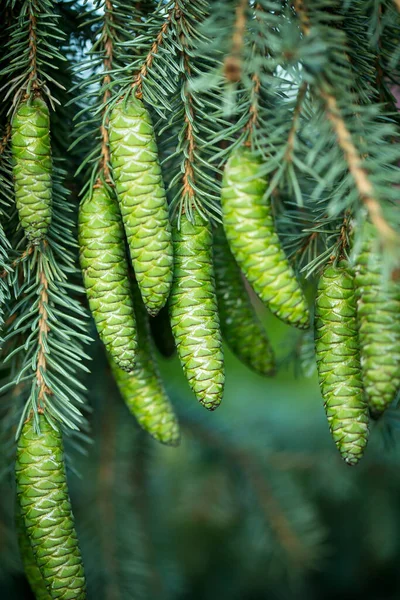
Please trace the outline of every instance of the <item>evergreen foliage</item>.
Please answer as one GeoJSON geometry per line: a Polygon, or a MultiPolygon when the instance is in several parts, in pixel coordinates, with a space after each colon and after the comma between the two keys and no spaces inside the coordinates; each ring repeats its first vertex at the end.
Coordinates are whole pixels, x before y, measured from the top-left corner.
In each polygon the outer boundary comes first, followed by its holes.
{"type": "MultiPolygon", "coordinates": [[[[122,598],[203,599],[286,597],[329,597],[315,569],[327,578],[342,573],[331,585],[337,597],[348,585],[343,565],[349,560],[357,572],[363,561],[390,570],[400,553],[393,531],[399,530],[397,456],[381,446],[391,440],[398,425],[396,406],[400,376],[399,326],[400,212],[400,119],[395,92],[400,83],[400,3],[395,0],[1,0],[0,7],[0,257],[1,488],[0,595],[11,599],[30,597],[19,585],[13,483],[17,447],[31,457],[46,439],[56,440],[57,469],[62,476],[53,489],[62,494],[79,574],[80,598],[115,600],[122,598]],[[370,427],[372,441],[356,474],[350,474],[330,451],[327,427],[321,441],[316,434],[319,424],[297,414],[296,403],[282,412],[272,400],[286,387],[280,372],[289,364],[315,384],[316,368],[333,438],[346,461],[354,465],[364,453],[370,427]],[[252,309],[262,310],[255,294],[284,321],[303,329],[289,333],[268,314],[266,332],[252,309]],[[230,366],[238,368],[239,422],[230,422],[230,366]],[[85,585],[65,478],[62,443],[87,580],[85,585]],[[186,381],[179,384],[178,361],[160,364],[160,377],[150,332],[161,354],[170,359],[176,348],[186,381]],[[217,417],[188,402],[189,385],[200,403],[213,411],[221,403],[225,378],[224,359],[228,367],[225,399],[217,417]],[[345,534],[359,535],[362,528],[367,532],[355,555],[349,557],[345,534]],[[243,369],[222,347],[222,336],[236,355],[259,375],[243,369]],[[254,402],[244,383],[271,394],[261,403],[254,402]],[[330,570],[324,560],[329,542],[338,549],[330,570]],[[182,448],[160,448],[148,437],[177,446],[181,428],[182,448]],[[111,203],[100,215],[96,202],[100,196],[111,203]],[[143,299],[132,297],[132,284],[140,289],[143,299]],[[102,343],[118,366],[108,364],[102,343]],[[316,354],[312,325],[316,305],[316,354]],[[145,431],[138,429],[124,401],[145,431]],[[385,324],[381,341],[376,322],[385,324]],[[343,516],[343,502],[348,503],[349,517],[343,516]]],[[[31,503],[20,452],[17,461],[19,504],[16,511],[25,570],[36,597],[67,597],[77,583],[69,573],[60,577],[57,560],[47,569],[45,551],[33,541],[35,528],[26,512],[31,503]]],[[[28,468],[32,482],[52,485],[44,450],[40,475],[28,468]]],[[[63,555],[63,540],[51,537],[54,556],[63,555]]],[[[359,581],[360,598],[372,578],[359,581]]]]}

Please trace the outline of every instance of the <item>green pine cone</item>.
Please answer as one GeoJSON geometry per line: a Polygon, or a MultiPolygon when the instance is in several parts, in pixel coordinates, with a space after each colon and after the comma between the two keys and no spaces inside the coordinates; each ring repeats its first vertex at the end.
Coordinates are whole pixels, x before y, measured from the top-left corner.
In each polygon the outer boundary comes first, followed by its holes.
{"type": "Polygon", "coordinates": [[[43,578],[35,559],[30,541],[27,535],[24,523],[18,505],[17,507],[16,520],[18,535],[18,540],[20,552],[25,574],[33,594],[37,600],[52,600],[44,582],[43,578]]]}
{"type": "Polygon", "coordinates": [[[355,465],[362,456],[368,440],[368,407],[364,395],[360,361],[359,343],[357,325],[356,303],[353,273],[349,269],[347,264],[343,262],[338,266],[327,265],[320,279],[316,301],[315,330],[316,355],[320,387],[332,436],[344,460],[350,465],[355,465]]]}
{"type": "Polygon", "coordinates": [[[161,355],[166,358],[172,358],[176,353],[176,348],[169,317],[168,308],[167,306],[162,308],[160,312],[155,316],[150,318],[150,326],[152,337],[157,348],[161,355]]]}
{"type": "Polygon", "coordinates": [[[105,187],[94,188],[92,196],[86,196],[81,204],[79,212],[79,234],[80,260],[86,292],[99,335],[110,355],[120,368],[129,371],[133,369],[137,350],[136,327],[135,317],[128,276],[128,265],[125,252],[123,227],[117,203],[110,195],[105,187]]]}
{"type": "Polygon", "coordinates": [[[110,118],[110,138],[111,160],[119,202],[133,266],[145,306],[150,314],[154,315],[165,305],[168,298],[172,281],[173,267],[173,252],[166,194],[163,181],[154,131],[150,116],[141,101],[133,96],[127,101],[122,101],[113,108],[110,118]]]}
{"type": "Polygon", "coordinates": [[[170,319],[178,354],[186,377],[198,400],[211,411],[217,408],[222,399],[225,377],[221,335],[215,288],[212,258],[212,234],[210,224],[205,222],[197,212],[193,223],[190,222],[184,213],[181,218],[180,229],[174,224],[173,232],[175,264],[174,277],[169,303],[170,319]]]}
{"type": "Polygon", "coordinates": [[[371,224],[367,223],[365,241],[356,262],[356,276],[355,276],[360,343],[361,363],[365,392],[371,413],[375,418],[379,417],[394,399],[400,387],[400,282],[391,280],[384,281],[384,267],[381,256],[375,251],[377,239],[375,229],[371,224]]]}
{"type": "Polygon", "coordinates": [[[13,169],[16,204],[21,225],[28,240],[34,243],[39,243],[47,234],[52,215],[52,165],[50,139],[50,117],[47,105],[41,98],[35,98],[30,103],[22,102],[17,109],[12,121],[12,143],[13,169]]]}
{"type": "Polygon", "coordinates": [[[221,193],[224,228],[232,252],[241,269],[259,297],[277,317],[289,324],[301,328],[309,328],[309,313],[305,296],[283,249],[276,231],[270,204],[264,197],[267,189],[267,177],[258,175],[261,164],[259,160],[249,149],[243,147],[232,153],[225,167],[221,193]]]}
{"type": "Polygon", "coordinates": [[[18,499],[26,531],[32,547],[36,562],[52,599],[69,600],[84,600],[86,596],[83,564],[78,544],[67,486],[61,433],[52,428],[42,414],[39,418],[41,435],[35,433],[32,420],[27,421],[24,425],[18,442],[16,462],[16,478],[18,499]]]}
{"type": "Polygon", "coordinates": [[[269,376],[273,375],[276,369],[274,353],[265,331],[256,313],[248,295],[240,270],[231,252],[222,227],[220,225],[214,232],[214,260],[217,300],[222,334],[226,342],[232,351],[241,361],[260,375],[269,376]]]}
{"type": "Polygon", "coordinates": [[[118,368],[115,363],[111,362],[113,373],[123,399],[131,412],[137,420],[140,426],[159,442],[176,447],[180,441],[180,435],[179,424],[172,405],[168,397],[160,377],[154,355],[148,316],[136,284],[133,289],[134,304],[137,318],[138,350],[134,369],[131,373],[127,373],[118,368]]]}

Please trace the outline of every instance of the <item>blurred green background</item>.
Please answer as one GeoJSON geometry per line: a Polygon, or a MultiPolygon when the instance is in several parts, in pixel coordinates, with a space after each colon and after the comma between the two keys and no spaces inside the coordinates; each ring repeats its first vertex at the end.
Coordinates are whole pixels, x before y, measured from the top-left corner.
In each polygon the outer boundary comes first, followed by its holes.
{"type": "MultiPolygon", "coordinates": [[[[118,395],[99,344],[93,346],[93,373],[86,382],[93,411],[90,417],[94,442],[85,445],[84,455],[67,442],[69,462],[75,468],[68,473],[75,515],[84,555],[90,600],[150,599],[173,600],[354,599],[394,599],[400,596],[400,576],[398,566],[400,555],[400,473],[396,437],[396,410],[391,410],[384,420],[374,426],[366,456],[355,469],[343,464],[329,434],[315,373],[313,369],[312,340],[293,332],[258,306],[282,365],[274,379],[264,379],[245,368],[226,348],[227,383],[223,405],[213,414],[198,405],[189,391],[176,358],[160,360],[160,367],[170,395],[180,414],[183,441],[178,449],[161,447],[139,429],[118,395]]],[[[11,477],[4,479],[1,490],[1,554],[0,599],[32,599],[19,562],[13,526],[13,485],[11,477]]]]}

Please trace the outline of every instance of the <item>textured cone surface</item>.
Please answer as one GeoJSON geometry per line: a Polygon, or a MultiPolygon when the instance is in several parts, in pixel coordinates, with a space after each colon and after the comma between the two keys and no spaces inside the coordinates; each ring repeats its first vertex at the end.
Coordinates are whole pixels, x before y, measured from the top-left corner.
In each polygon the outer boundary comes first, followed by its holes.
{"type": "Polygon", "coordinates": [[[13,169],[16,204],[21,225],[27,238],[31,241],[37,243],[46,236],[51,221],[52,189],[52,165],[50,141],[50,120],[48,107],[42,99],[36,98],[29,104],[24,102],[20,104],[13,118],[12,125],[12,143],[13,169]]]}
{"type": "Polygon", "coordinates": [[[267,178],[259,176],[260,162],[249,149],[242,148],[233,152],[225,166],[221,194],[224,229],[232,252],[241,269],[259,297],[277,317],[289,324],[302,328],[309,327],[309,313],[305,296],[293,270],[285,254],[276,231],[270,204],[264,197],[267,187],[267,178]]]}
{"type": "Polygon", "coordinates": [[[153,347],[147,313],[136,285],[133,290],[137,320],[138,342],[138,351],[134,369],[131,373],[127,373],[118,368],[115,363],[111,362],[113,373],[121,394],[128,408],[138,421],[139,425],[158,441],[165,444],[175,446],[179,444],[180,438],[179,424],[173,408],[164,387],[159,374],[153,351],[153,347]]]}
{"type": "Polygon", "coordinates": [[[356,269],[356,286],[361,362],[365,392],[371,413],[375,417],[379,417],[393,401],[400,387],[400,281],[384,280],[384,266],[376,245],[376,237],[375,230],[372,225],[366,224],[366,238],[357,260],[356,269]]]}
{"type": "Polygon", "coordinates": [[[159,313],[154,317],[150,317],[150,325],[152,337],[160,354],[166,358],[170,358],[176,354],[176,348],[169,318],[168,307],[163,307],[159,313]]]}
{"type": "Polygon", "coordinates": [[[92,197],[88,196],[82,202],[79,213],[79,234],[80,260],[86,292],[99,335],[110,355],[119,367],[128,371],[133,369],[137,348],[135,316],[128,277],[128,265],[125,253],[123,226],[116,201],[110,196],[104,187],[94,189],[92,197]]]}
{"type": "Polygon", "coordinates": [[[36,561],[52,599],[69,600],[82,600],[86,598],[83,564],[78,544],[67,486],[61,434],[50,426],[44,417],[40,416],[40,435],[35,433],[32,420],[25,423],[18,442],[16,464],[16,476],[18,500],[27,534],[31,544],[36,561]]]}
{"type": "Polygon", "coordinates": [[[223,337],[234,354],[245,364],[258,373],[265,376],[273,375],[275,371],[275,358],[270,342],[249,298],[241,272],[230,250],[222,227],[220,226],[214,232],[214,258],[216,289],[221,329],[223,337]]]}
{"type": "Polygon", "coordinates": [[[368,439],[368,408],[364,395],[361,371],[357,325],[356,304],[353,274],[348,269],[346,263],[336,267],[328,265],[320,279],[316,301],[315,330],[316,353],[319,381],[330,429],[334,440],[344,460],[351,465],[355,465],[362,456],[368,439]]]}
{"type": "Polygon", "coordinates": [[[50,595],[47,589],[40,571],[35,559],[30,541],[27,535],[24,523],[18,506],[16,516],[19,548],[26,578],[36,599],[37,600],[52,600],[50,595]]]}
{"type": "Polygon", "coordinates": [[[208,409],[213,410],[221,403],[224,386],[224,366],[221,335],[212,262],[212,234],[210,226],[196,212],[194,224],[190,222],[184,213],[181,218],[180,229],[174,225],[173,232],[175,263],[174,278],[169,304],[170,319],[179,357],[186,377],[198,400],[208,409]]]}
{"type": "Polygon", "coordinates": [[[117,193],[133,266],[145,306],[150,314],[155,314],[166,304],[172,283],[173,263],[173,252],[166,194],[163,182],[156,141],[150,115],[140,100],[132,97],[126,102],[121,102],[115,106],[110,117],[110,137],[111,159],[117,193]]]}

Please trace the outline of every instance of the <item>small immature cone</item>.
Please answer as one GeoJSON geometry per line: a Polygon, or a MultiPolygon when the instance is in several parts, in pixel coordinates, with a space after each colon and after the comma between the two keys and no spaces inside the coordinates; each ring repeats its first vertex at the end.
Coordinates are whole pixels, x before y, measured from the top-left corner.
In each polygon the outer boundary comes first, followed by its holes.
{"type": "Polygon", "coordinates": [[[85,580],[82,559],[79,548],[67,486],[62,439],[60,431],[53,429],[43,415],[39,415],[40,435],[35,433],[32,420],[27,421],[24,425],[17,445],[16,470],[17,494],[22,517],[28,538],[32,547],[34,556],[52,600],[86,600],[85,580]]]}
{"type": "Polygon", "coordinates": [[[111,157],[113,171],[119,203],[130,251],[132,263],[145,306],[150,314],[154,315],[166,304],[170,290],[173,270],[173,252],[166,194],[159,161],[156,140],[150,115],[140,100],[132,96],[127,100],[122,100],[111,111],[109,129],[111,157]]]}
{"type": "Polygon", "coordinates": [[[211,411],[217,408],[222,399],[225,379],[223,353],[212,260],[212,234],[210,224],[202,219],[196,211],[193,223],[182,213],[179,230],[176,221],[173,228],[173,233],[175,264],[174,277],[169,303],[171,325],[179,357],[186,377],[198,400],[211,411]]]}
{"type": "Polygon", "coordinates": [[[275,358],[270,342],[249,298],[241,272],[229,248],[222,226],[220,226],[214,230],[214,260],[217,300],[222,334],[224,339],[234,354],[245,364],[259,374],[265,376],[272,376],[275,372],[275,358]]]}
{"type": "Polygon", "coordinates": [[[50,595],[47,589],[43,578],[38,566],[37,566],[31,543],[27,535],[19,507],[17,505],[17,512],[16,516],[18,536],[18,542],[25,575],[36,600],[52,600],[50,595]]]}
{"type": "Polygon", "coordinates": [[[111,357],[120,368],[129,371],[133,369],[137,350],[136,323],[128,275],[128,265],[126,257],[123,227],[117,203],[110,195],[105,186],[94,189],[92,196],[88,195],[81,204],[79,212],[79,237],[80,259],[84,283],[91,311],[93,315],[98,333],[111,357]]]}
{"type": "Polygon", "coordinates": [[[315,318],[315,333],[316,355],[320,387],[331,432],[336,445],[344,460],[350,465],[355,465],[363,455],[368,440],[369,424],[368,406],[364,395],[360,359],[354,281],[354,276],[344,261],[337,266],[327,265],[320,279],[316,301],[315,318]]]}
{"type": "Polygon", "coordinates": [[[41,98],[35,98],[30,103],[22,102],[18,107],[12,121],[12,134],[11,138],[12,146],[14,184],[16,204],[21,225],[28,240],[34,243],[39,243],[47,234],[52,215],[52,165],[50,139],[50,117],[47,105],[41,98]]]}
{"type": "Polygon", "coordinates": [[[289,324],[301,328],[309,328],[309,313],[305,296],[293,270],[284,252],[276,230],[269,200],[264,199],[267,188],[267,179],[259,174],[261,166],[260,159],[249,149],[243,147],[233,151],[225,167],[221,195],[224,228],[232,253],[244,274],[260,298],[278,318],[289,324]]]}
{"type": "Polygon", "coordinates": [[[115,380],[119,388],[121,395],[127,406],[142,428],[158,441],[167,445],[176,446],[180,441],[180,433],[178,420],[160,377],[154,355],[153,347],[147,313],[139,292],[135,284],[133,292],[137,322],[138,348],[135,366],[131,373],[127,373],[119,369],[111,360],[111,365],[115,380]]]}
{"type": "Polygon", "coordinates": [[[375,229],[371,224],[365,223],[365,241],[356,261],[355,277],[358,315],[361,362],[365,391],[371,413],[376,418],[380,416],[389,405],[393,402],[400,387],[400,281],[384,277],[384,267],[381,256],[377,247],[377,237],[375,229]]]}

